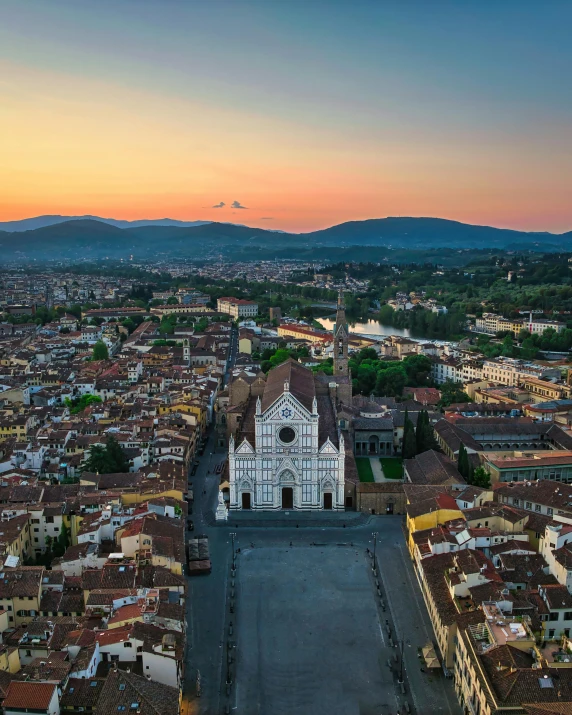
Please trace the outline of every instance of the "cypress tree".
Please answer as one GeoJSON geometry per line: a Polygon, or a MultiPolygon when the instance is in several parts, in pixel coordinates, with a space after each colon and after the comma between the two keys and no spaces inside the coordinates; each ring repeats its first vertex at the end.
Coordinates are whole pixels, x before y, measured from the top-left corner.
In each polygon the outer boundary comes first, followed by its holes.
{"type": "Polygon", "coordinates": [[[471,470],[470,463],[468,458],[468,454],[465,447],[462,442],[459,449],[458,458],[458,469],[460,473],[467,482],[470,482],[471,470]]]}
{"type": "Polygon", "coordinates": [[[426,410],[422,410],[419,414],[416,430],[416,440],[417,452],[418,454],[425,451],[438,448],[434,435],[432,426],[430,422],[428,413],[426,410]]]}
{"type": "Polygon", "coordinates": [[[404,427],[402,447],[402,455],[403,459],[409,459],[415,457],[417,452],[417,447],[415,429],[413,424],[409,418],[407,410],[406,409],[404,421],[404,427]]]}

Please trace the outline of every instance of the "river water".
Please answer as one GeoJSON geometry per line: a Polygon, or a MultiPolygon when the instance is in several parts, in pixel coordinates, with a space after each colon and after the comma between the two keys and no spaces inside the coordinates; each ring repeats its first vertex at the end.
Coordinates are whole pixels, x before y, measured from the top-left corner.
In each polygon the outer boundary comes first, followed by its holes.
{"type": "MultiPolygon", "coordinates": [[[[366,322],[350,323],[350,332],[363,335],[382,336],[394,335],[408,338],[412,337],[409,329],[403,328],[397,328],[389,325],[385,325],[373,320],[369,320],[366,322]]],[[[335,324],[335,320],[323,318],[316,319],[328,330],[332,330],[335,324]]]]}

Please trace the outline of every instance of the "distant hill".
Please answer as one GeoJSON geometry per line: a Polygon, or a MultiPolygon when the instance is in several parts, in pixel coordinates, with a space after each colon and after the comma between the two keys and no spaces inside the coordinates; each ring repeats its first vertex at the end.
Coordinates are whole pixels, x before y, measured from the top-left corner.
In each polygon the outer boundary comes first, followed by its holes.
{"type": "Polygon", "coordinates": [[[169,226],[190,227],[203,225],[211,222],[203,221],[181,221],[167,218],[161,219],[126,221],[88,215],[82,216],[46,215],[9,222],[0,222],[0,231],[15,232],[20,232],[27,231],[54,225],[70,221],[81,221],[90,220],[99,221],[120,228],[133,228],[145,226],[169,226]]]}
{"type": "MultiPolygon", "coordinates": [[[[213,222],[177,222],[166,219],[162,222],[118,222],[117,226],[104,219],[78,218],[26,230],[0,231],[0,254],[6,259],[15,257],[74,260],[80,258],[123,257],[176,256],[207,260],[219,254],[237,260],[267,260],[276,257],[294,257],[307,260],[328,260],[329,256],[340,255],[346,260],[381,260],[398,252],[413,251],[417,254],[448,249],[453,252],[465,249],[526,249],[542,251],[572,250],[572,232],[561,234],[526,232],[472,225],[444,219],[400,217],[347,222],[323,230],[300,234],[285,233],[239,225],[213,222]]],[[[39,217],[30,221],[59,217],[39,217]]]]}

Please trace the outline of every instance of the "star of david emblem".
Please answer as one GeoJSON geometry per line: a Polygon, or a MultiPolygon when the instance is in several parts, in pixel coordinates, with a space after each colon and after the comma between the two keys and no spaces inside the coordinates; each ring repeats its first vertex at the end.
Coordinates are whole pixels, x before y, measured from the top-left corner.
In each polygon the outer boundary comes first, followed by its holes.
{"type": "Polygon", "coordinates": [[[287,419],[291,417],[293,413],[292,414],[292,410],[288,407],[284,407],[281,412],[281,416],[285,419],[287,419]]]}

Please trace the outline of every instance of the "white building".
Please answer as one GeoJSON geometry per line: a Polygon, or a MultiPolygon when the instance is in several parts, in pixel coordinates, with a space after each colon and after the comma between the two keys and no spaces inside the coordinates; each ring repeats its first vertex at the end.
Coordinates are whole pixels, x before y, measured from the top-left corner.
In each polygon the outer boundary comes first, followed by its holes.
{"type": "Polygon", "coordinates": [[[337,429],[333,405],[329,394],[316,394],[316,386],[313,373],[295,361],[289,360],[269,373],[262,399],[251,398],[237,442],[230,436],[229,448],[230,508],[264,510],[292,509],[299,510],[344,509],[344,465],[345,455],[343,438],[337,429]]]}
{"type": "Polygon", "coordinates": [[[258,315],[258,305],[256,302],[230,297],[220,297],[217,302],[217,310],[222,313],[226,313],[235,319],[246,317],[254,317],[258,315]]]}

